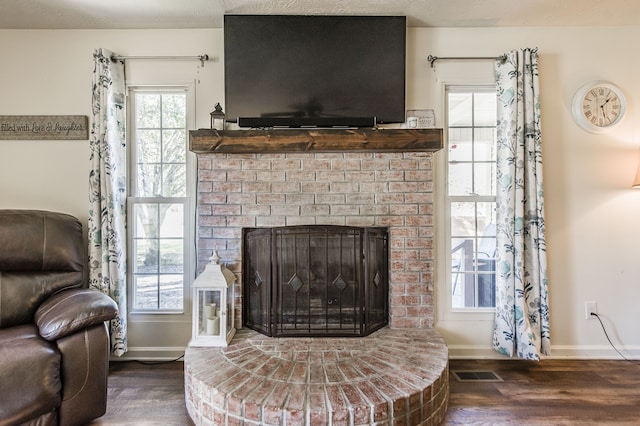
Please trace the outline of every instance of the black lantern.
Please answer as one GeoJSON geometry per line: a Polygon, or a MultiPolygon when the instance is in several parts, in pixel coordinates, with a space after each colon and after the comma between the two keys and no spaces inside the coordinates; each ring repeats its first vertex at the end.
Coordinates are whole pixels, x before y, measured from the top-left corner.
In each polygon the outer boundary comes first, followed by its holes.
{"type": "Polygon", "coordinates": [[[211,129],[220,130],[225,130],[225,115],[220,104],[216,103],[214,107],[214,111],[210,113],[211,119],[211,129]]]}

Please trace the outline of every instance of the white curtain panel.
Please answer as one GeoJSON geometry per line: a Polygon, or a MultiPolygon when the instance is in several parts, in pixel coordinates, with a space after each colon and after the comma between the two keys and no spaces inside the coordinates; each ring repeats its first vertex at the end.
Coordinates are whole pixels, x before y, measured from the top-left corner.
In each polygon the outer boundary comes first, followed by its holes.
{"type": "Polygon", "coordinates": [[[119,314],[110,324],[111,348],[114,355],[121,356],[127,351],[127,333],[126,237],[126,157],[125,128],[125,84],[124,63],[112,61],[113,53],[105,49],[98,49],[94,51],[94,65],[92,95],[92,116],[90,136],[89,215],[88,223],[89,285],[111,296],[119,305],[119,314]]]}
{"type": "Polygon", "coordinates": [[[504,61],[496,61],[496,75],[498,107],[497,132],[497,184],[496,193],[497,249],[496,272],[496,313],[493,342],[494,349],[505,355],[531,360],[539,360],[541,355],[548,355],[550,351],[550,336],[542,168],[538,65],[538,49],[522,49],[508,52],[504,61]]]}

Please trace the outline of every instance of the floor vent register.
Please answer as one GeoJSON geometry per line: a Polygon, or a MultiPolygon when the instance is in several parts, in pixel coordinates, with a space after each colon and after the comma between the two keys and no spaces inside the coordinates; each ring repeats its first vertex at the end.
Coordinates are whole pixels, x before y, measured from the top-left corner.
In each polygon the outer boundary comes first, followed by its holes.
{"type": "Polygon", "coordinates": [[[502,382],[503,380],[500,376],[493,371],[487,370],[452,370],[451,372],[458,382],[502,382]]]}

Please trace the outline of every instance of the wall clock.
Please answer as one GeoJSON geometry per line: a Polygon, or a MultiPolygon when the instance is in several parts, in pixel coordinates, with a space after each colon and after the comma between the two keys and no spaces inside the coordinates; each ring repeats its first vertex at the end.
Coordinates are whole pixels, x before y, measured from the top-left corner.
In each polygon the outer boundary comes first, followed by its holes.
{"type": "Polygon", "coordinates": [[[626,102],[623,92],[615,85],[606,81],[592,81],[581,87],[575,94],[573,98],[572,108],[572,112],[574,119],[579,126],[585,130],[596,133],[605,131],[611,128],[620,122],[624,115],[626,108],[626,102]]]}

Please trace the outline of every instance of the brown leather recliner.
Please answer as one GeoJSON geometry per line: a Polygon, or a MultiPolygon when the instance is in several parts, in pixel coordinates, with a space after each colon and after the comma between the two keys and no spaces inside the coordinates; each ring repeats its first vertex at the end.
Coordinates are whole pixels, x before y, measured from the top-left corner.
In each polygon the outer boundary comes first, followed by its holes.
{"type": "Polygon", "coordinates": [[[81,224],[75,217],[60,213],[29,210],[0,210],[0,425],[81,425],[103,415],[106,410],[109,340],[105,322],[114,318],[117,312],[117,305],[110,297],[98,291],[87,288],[86,259],[81,224]]]}

